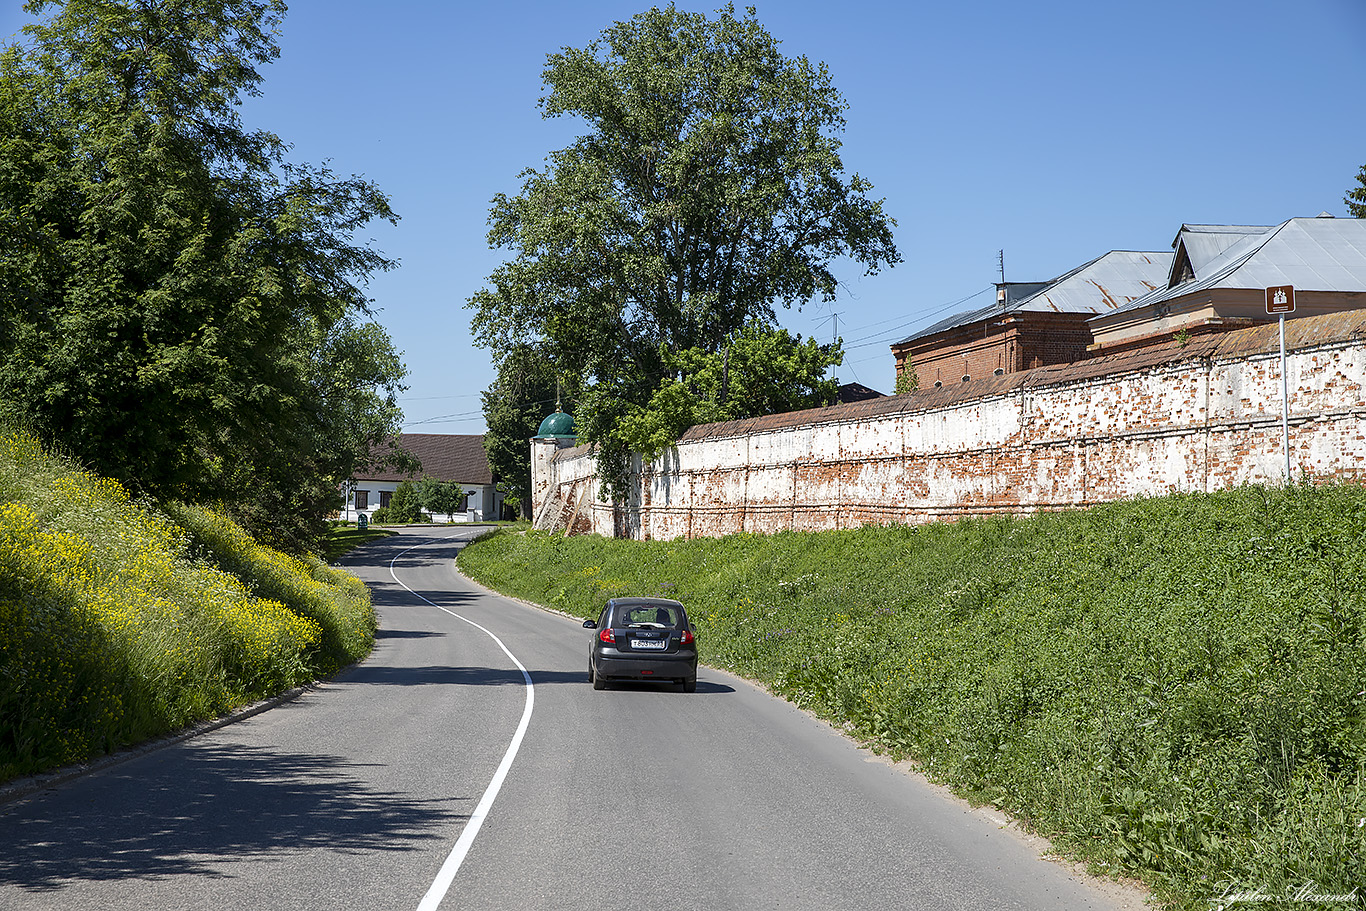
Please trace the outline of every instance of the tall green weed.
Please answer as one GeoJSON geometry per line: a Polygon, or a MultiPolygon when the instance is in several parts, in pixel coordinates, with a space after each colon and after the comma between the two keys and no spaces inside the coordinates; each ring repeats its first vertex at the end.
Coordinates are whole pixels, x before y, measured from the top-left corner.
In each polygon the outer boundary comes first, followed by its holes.
{"type": "Polygon", "coordinates": [[[1342,895],[1359,886],[1366,861],[1366,626],[1366,490],[1346,484],[1242,489],[1113,503],[1084,511],[928,525],[671,542],[634,542],[528,533],[491,535],[461,552],[461,569],[495,587],[588,617],[612,594],[666,595],[684,600],[700,629],[704,661],[748,676],[891,752],[915,759],[928,774],[966,794],[1008,809],[1102,870],[1140,875],[1173,907],[1204,907],[1228,889],[1257,889],[1279,898],[1311,881],[1319,895],[1342,895]]]}
{"type": "MultiPolygon", "coordinates": [[[[184,529],[128,495],[117,483],[91,475],[45,453],[34,439],[20,432],[0,432],[0,733],[0,780],[90,758],[215,715],[305,681],[332,668],[344,654],[363,653],[373,617],[368,598],[359,582],[330,578],[330,569],[314,567],[304,571],[288,558],[240,542],[239,551],[276,569],[269,583],[247,575],[247,582],[212,562],[210,552],[194,553],[184,529]],[[349,609],[344,624],[318,608],[319,586],[335,586],[349,609]]],[[[180,510],[202,525],[244,538],[230,522],[199,510],[180,510]]]]}
{"type": "Polygon", "coordinates": [[[187,532],[204,557],[244,582],[256,596],[278,601],[317,624],[321,636],[308,653],[308,666],[320,674],[330,674],[370,652],[377,623],[368,589],[359,579],[312,556],[294,557],[259,544],[232,521],[207,509],[181,504],[167,504],[166,511],[187,532]]]}

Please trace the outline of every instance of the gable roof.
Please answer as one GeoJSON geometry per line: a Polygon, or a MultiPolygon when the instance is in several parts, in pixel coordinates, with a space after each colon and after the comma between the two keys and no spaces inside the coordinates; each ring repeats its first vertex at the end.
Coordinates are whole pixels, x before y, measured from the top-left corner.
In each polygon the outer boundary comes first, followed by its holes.
{"type": "Polygon", "coordinates": [[[1159,252],[1111,251],[1064,274],[1018,300],[958,313],[902,340],[898,346],[945,331],[1021,311],[1075,313],[1104,313],[1120,307],[1161,287],[1169,271],[1172,254],[1159,252]]]}
{"type": "MultiPolygon", "coordinates": [[[[1260,289],[1281,285],[1293,285],[1297,291],[1366,291],[1366,219],[1320,217],[1294,218],[1266,229],[1243,228],[1257,233],[1223,234],[1234,241],[1198,266],[1194,254],[1190,257],[1194,275],[1182,282],[1174,267],[1168,286],[1137,299],[1113,312],[1127,312],[1211,288],[1260,289]]],[[[1191,252],[1194,235],[1185,233],[1190,226],[1184,226],[1175,243],[1191,252]]]]}
{"type": "Polygon", "coordinates": [[[1172,242],[1174,253],[1167,283],[1169,287],[1179,283],[1189,276],[1201,274],[1211,262],[1222,254],[1230,247],[1248,237],[1264,234],[1272,226],[1204,225],[1189,225],[1183,224],[1172,242]]]}
{"type": "Polygon", "coordinates": [[[370,468],[358,470],[354,480],[400,481],[423,476],[470,485],[485,486],[494,483],[483,444],[483,435],[430,434],[406,433],[399,436],[397,444],[417,458],[421,464],[421,470],[413,475],[399,473],[389,468],[370,468]]]}

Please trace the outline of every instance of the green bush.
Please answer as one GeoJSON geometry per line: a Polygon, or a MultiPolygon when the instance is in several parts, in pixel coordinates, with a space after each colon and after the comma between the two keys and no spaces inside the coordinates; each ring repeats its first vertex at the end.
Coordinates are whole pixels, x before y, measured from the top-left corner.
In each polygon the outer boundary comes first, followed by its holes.
{"type": "Polygon", "coordinates": [[[1174,907],[1205,908],[1224,888],[1260,888],[1279,897],[1311,880],[1320,894],[1345,894],[1357,887],[1366,857],[1366,625],[1366,489],[1331,484],[1182,495],[1106,505],[1085,511],[929,525],[671,542],[637,542],[529,533],[488,535],[460,553],[460,567],[479,580],[513,594],[588,617],[612,594],[668,595],[685,601],[700,629],[704,660],[755,679],[884,749],[916,760],[931,777],[1013,812],[1101,870],[1141,876],[1174,907]]]}

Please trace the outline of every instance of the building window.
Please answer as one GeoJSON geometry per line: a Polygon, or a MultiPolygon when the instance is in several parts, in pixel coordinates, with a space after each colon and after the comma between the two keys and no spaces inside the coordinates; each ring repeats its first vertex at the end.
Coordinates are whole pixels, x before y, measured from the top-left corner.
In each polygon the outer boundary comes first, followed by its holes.
{"type": "Polygon", "coordinates": [[[380,491],[380,507],[386,509],[390,506],[393,494],[393,491],[380,491]]]}
{"type": "Polygon", "coordinates": [[[368,508],[368,490],[357,490],[355,493],[355,508],[358,510],[364,510],[368,508]]]}

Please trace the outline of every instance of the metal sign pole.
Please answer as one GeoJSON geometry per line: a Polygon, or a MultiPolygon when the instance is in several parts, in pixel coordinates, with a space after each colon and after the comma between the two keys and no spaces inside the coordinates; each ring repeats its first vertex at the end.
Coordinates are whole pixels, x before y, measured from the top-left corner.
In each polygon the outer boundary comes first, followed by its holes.
{"type": "Polygon", "coordinates": [[[1291,482],[1291,464],[1288,425],[1288,383],[1286,367],[1285,342],[1285,314],[1295,312],[1295,298],[1294,287],[1290,285],[1266,287],[1265,292],[1266,312],[1271,315],[1279,315],[1280,361],[1280,371],[1282,390],[1282,430],[1285,465],[1285,481],[1288,486],[1291,482]]]}
{"type": "Polygon", "coordinates": [[[1280,349],[1280,369],[1282,389],[1282,416],[1283,444],[1285,463],[1285,481],[1288,486],[1291,482],[1291,463],[1288,430],[1288,382],[1286,372],[1285,337],[1285,317],[1283,313],[1279,319],[1280,349]]]}

